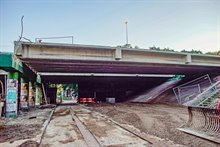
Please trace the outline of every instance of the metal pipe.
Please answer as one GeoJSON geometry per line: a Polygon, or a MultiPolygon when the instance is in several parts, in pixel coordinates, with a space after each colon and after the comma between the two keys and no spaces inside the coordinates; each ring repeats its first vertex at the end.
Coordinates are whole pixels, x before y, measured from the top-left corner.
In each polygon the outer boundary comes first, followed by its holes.
{"type": "Polygon", "coordinates": [[[110,73],[56,73],[42,72],[37,73],[42,76],[90,76],[105,77],[162,77],[166,78],[175,77],[175,75],[158,74],[126,74],[110,73]]]}

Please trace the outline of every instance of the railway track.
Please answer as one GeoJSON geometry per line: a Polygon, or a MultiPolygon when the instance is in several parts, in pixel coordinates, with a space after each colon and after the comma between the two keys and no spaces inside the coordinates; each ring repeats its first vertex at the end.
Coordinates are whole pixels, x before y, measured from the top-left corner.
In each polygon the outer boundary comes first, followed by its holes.
{"type": "Polygon", "coordinates": [[[73,106],[61,106],[57,107],[48,125],[45,129],[45,132],[43,133],[40,146],[64,146],[62,145],[69,146],[67,145],[76,146],[86,146],[90,147],[109,146],[151,146],[153,142],[151,142],[142,136],[126,128],[115,122],[109,118],[104,117],[98,113],[97,113],[79,105],[75,105],[73,106]]]}

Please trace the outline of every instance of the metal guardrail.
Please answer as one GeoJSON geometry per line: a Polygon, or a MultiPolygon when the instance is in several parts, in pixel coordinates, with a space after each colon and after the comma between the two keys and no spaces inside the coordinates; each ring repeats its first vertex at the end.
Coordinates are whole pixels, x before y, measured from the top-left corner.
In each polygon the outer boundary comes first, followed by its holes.
{"type": "MultiPolygon", "coordinates": [[[[173,88],[173,91],[179,104],[183,105],[191,101],[196,97],[202,93],[213,84],[209,75],[208,74],[203,76],[202,76],[198,78],[183,84],[173,88]]],[[[190,106],[192,105],[188,105],[186,106],[190,106]]]]}
{"type": "Polygon", "coordinates": [[[200,94],[198,95],[193,99],[183,104],[183,105],[190,106],[201,107],[212,108],[217,106],[217,102],[216,104],[215,101],[218,97],[220,89],[220,81],[217,81],[217,82],[213,84],[200,94]]]}
{"type": "Polygon", "coordinates": [[[197,136],[201,137],[220,144],[220,110],[216,109],[205,108],[195,107],[188,107],[189,117],[189,119],[187,123],[184,128],[179,128],[179,130],[197,136]]]}

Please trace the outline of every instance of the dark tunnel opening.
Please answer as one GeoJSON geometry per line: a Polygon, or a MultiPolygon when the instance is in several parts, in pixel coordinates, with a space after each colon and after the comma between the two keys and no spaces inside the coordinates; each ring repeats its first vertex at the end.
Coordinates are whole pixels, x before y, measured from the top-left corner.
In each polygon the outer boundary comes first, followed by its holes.
{"type": "MultiPolygon", "coordinates": [[[[169,79],[170,78],[159,77],[155,78],[145,77],[91,77],[70,77],[65,76],[61,77],[61,76],[52,77],[48,76],[45,76],[42,78],[44,83],[47,83],[47,85],[52,84],[78,84],[78,98],[84,98],[89,97],[93,98],[97,101],[105,102],[107,97],[108,98],[115,98],[116,102],[123,102],[129,100],[129,98],[145,90],[151,89],[152,88],[163,83],[169,79]]],[[[51,93],[51,90],[54,91],[54,88],[53,90],[49,88],[46,89],[51,93]]],[[[51,95],[55,96],[55,93],[51,95]]]]}

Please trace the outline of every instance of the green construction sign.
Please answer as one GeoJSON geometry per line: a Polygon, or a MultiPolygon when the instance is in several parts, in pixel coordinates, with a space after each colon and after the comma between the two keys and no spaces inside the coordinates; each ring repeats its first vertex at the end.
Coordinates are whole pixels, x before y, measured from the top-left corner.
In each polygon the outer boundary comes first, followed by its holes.
{"type": "Polygon", "coordinates": [[[176,75],[172,78],[168,79],[168,81],[173,81],[181,79],[185,77],[185,75],[176,75]]]}

